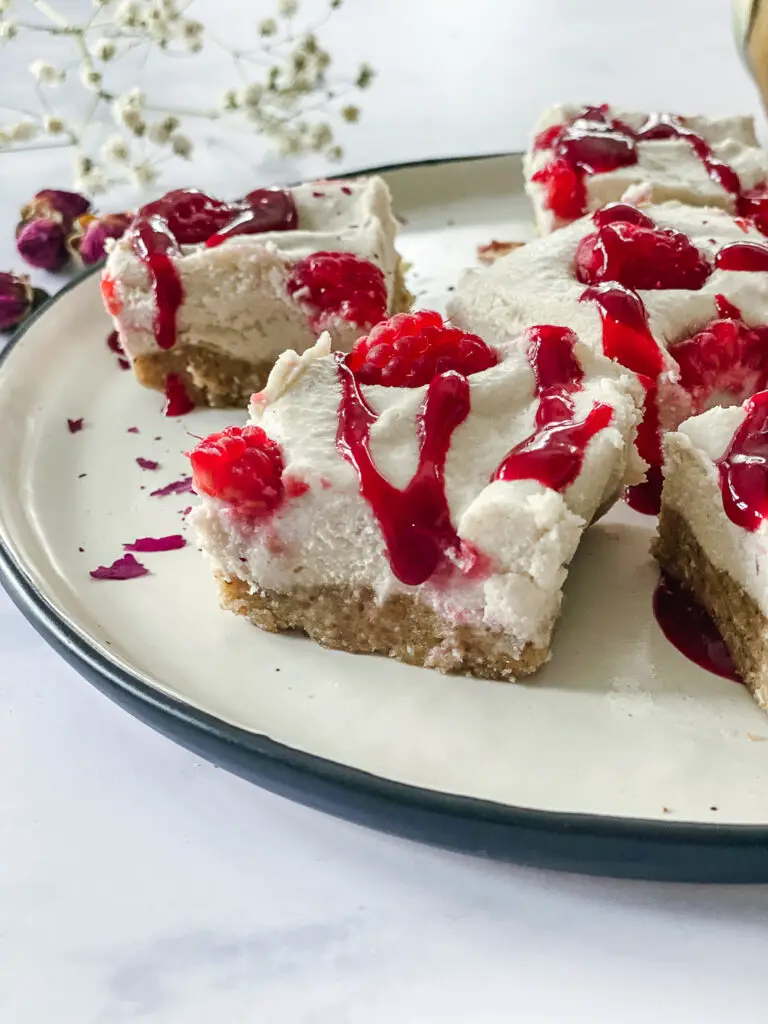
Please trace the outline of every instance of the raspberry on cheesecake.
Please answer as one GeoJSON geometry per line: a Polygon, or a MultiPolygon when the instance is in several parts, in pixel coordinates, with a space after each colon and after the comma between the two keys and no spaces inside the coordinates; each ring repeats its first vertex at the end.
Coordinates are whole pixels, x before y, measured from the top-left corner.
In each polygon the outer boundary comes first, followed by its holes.
{"type": "Polygon", "coordinates": [[[189,404],[227,405],[242,402],[262,386],[277,356],[287,347],[302,351],[313,344],[320,330],[329,330],[335,346],[348,351],[354,340],[385,316],[409,306],[402,265],[393,245],[396,231],[389,192],[381,177],[343,181],[322,181],[287,189],[259,189],[234,202],[225,202],[195,190],[176,190],[142,208],[124,237],[111,247],[101,282],[104,302],[115,323],[122,346],[141,384],[166,391],[169,382],[186,390],[189,404]]]}
{"type": "Polygon", "coordinates": [[[581,344],[573,330],[544,323],[495,345],[445,323],[437,312],[400,314],[378,325],[346,354],[331,351],[328,334],[302,354],[288,350],[279,358],[263,391],[251,399],[251,424],[207,437],[189,454],[200,505],[188,517],[219,581],[222,604],[269,631],[299,629],[324,645],[354,652],[381,653],[414,664],[503,680],[531,673],[548,658],[568,565],[588,524],[639,474],[632,444],[643,395],[632,374],[581,344]]]}

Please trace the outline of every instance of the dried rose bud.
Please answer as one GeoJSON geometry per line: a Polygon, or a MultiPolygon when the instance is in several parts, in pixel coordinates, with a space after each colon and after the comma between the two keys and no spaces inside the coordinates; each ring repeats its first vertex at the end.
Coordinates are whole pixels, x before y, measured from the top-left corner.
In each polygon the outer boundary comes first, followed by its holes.
{"type": "Polygon", "coordinates": [[[31,202],[23,207],[21,213],[22,222],[43,218],[60,220],[68,226],[78,217],[87,212],[91,205],[89,200],[81,194],[57,189],[45,189],[37,193],[31,202]]]}
{"type": "Polygon", "coordinates": [[[16,327],[39,305],[50,297],[41,289],[31,288],[28,278],[0,271],[0,331],[8,331],[16,327]]]}
{"type": "Polygon", "coordinates": [[[40,218],[19,225],[17,229],[16,243],[18,252],[26,262],[35,267],[50,271],[57,271],[67,262],[66,235],[62,224],[47,218],[40,218]]]}
{"type": "Polygon", "coordinates": [[[67,245],[70,252],[77,257],[87,266],[97,263],[106,256],[105,245],[107,239],[119,239],[133,220],[133,215],[128,213],[115,213],[97,217],[93,217],[87,214],[77,219],[67,240],[67,245]]]}

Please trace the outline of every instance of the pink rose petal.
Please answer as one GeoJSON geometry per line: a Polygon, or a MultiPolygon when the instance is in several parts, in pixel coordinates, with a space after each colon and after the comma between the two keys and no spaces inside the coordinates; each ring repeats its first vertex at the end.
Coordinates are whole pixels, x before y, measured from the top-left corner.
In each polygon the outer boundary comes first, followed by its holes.
{"type": "Polygon", "coordinates": [[[127,432],[133,434],[139,434],[140,432],[138,427],[136,426],[132,426],[127,429],[127,432]]]}
{"type": "Polygon", "coordinates": [[[160,464],[157,461],[137,456],[136,461],[140,468],[144,470],[151,470],[153,471],[158,469],[160,464]]]}
{"type": "Polygon", "coordinates": [[[76,419],[67,418],[68,429],[70,433],[75,434],[83,429],[84,421],[83,417],[76,419]]]}
{"type": "Polygon", "coordinates": [[[149,574],[149,570],[143,565],[131,554],[126,554],[116,560],[109,567],[101,566],[89,573],[91,577],[98,580],[126,580],[140,577],[149,574]]]}
{"type": "Polygon", "coordinates": [[[145,552],[161,552],[180,549],[185,546],[187,542],[183,536],[179,535],[171,535],[157,538],[149,537],[138,538],[135,542],[122,544],[125,551],[145,552]]]}
{"type": "Polygon", "coordinates": [[[192,476],[188,476],[182,478],[154,491],[150,492],[150,496],[164,497],[174,494],[189,493],[193,493],[192,480],[192,476]]]}

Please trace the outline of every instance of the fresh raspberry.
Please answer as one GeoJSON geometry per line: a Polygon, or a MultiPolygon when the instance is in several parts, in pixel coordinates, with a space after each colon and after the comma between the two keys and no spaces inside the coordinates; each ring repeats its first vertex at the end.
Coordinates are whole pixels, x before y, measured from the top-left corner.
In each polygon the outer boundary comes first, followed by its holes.
{"type": "Polygon", "coordinates": [[[624,287],[638,290],[671,289],[700,290],[709,277],[712,267],[684,233],[668,229],[651,228],[633,223],[615,221],[603,225],[598,231],[583,238],[576,250],[576,275],[579,281],[588,284],[596,284],[608,281],[621,283],[624,287]]]}
{"type": "Polygon", "coordinates": [[[427,384],[438,375],[452,370],[467,376],[493,366],[499,361],[496,353],[477,336],[445,325],[440,314],[432,311],[421,311],[411,314],[398,314],[374,328],[367,337],[359,339],[346,359],[346,363],[362,384],[407,387],[417,387],[427,384]]]}
{"type": "Polygon", "coordinates": [[[204,438],[189,454],[196,492],[223,500],[241,514],[255,520],[265,518],[279,506],[284,496],[282,455],[279,446],[259,427],[248,425],[244,427],[233,426],[204,438]]]}
{"type": "Polygon", "coordinates": [[[379,267],[350,253],[321,251],[313,254],[295,264],[286,283],[287,292],[309,310],[313,328],[323,330],[337,318],[363,328],[376,324],[387,315],[387,289],[384,275],[379,267]]]}
{"type": "Polygon", "coordinates": [[[546,205],[562,220],[571,220],[580,217],[586,210],[586,191],[583,180],[583,175],[565,159],[555,159],[538,171],[532,177],[532,181],[546,186],[546,205]]]}

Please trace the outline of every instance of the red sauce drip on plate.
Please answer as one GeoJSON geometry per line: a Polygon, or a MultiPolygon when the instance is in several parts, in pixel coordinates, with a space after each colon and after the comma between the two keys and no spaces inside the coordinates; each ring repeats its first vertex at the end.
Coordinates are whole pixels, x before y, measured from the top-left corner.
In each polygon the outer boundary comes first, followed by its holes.
{"type": "Polygon", "coordinates": [[[141,208],[129,232],[134,252],[148,269],[156,304],[154,331],[159,348],[168,349],[175,345],[177,311],[183,300],[183,288],[174,262],[181,254],[181,246],[204,243],[218,245],[232,235],[296,229],[298,223],[296,207],[291,192],[278,189],[261,189],[253,191],[241,200],[228,203],[193,189],[178,189],[141,208]]]}
{"type": "Polygon", "coordinates": [[[721,490],[725,512],[731,521],[748,531],[755,531],[768,516],[768,391],[763,391],[750,398],[746,404],[744,420],[738,428],[724,454],[717,462],[721,490]]]}
{"type": "Polygon", "coordinates": [[[666,575],[662,575],[654,593],[653,606],[655,617],[665,637],[680,653],[702,668],[720,676],[738,682],[742,681],[736,670],[726,646],[714,622],[708,614],[679,583],[666,575]]]}
{"type": "Polygon", "coordinates": [[[452,523],[444,485],[445,462],[454,431],[467,417],[470,407],[469,385],[466,377],[452,370],[432,378],[418,416],[419,458],[416,472],[403,490],[390,484],[377,469],[370,450],[370,434],[377,417],[362,395],[358,381],[339,353],[337,360],[342,394],[338,411],[339,421],[336,444],[339,452],[356,470],[362,495],[368,503],[382,531],[392,572],[402,582],[413,587],[423,583],[448,561],[467,576],[477,567],[477,553],[461,541],[452,523]]]}
{"type": "Polygon", "coordinates": [[[573,351],[577,338],[570,329],[546,325],[529,328],[528,358],[534,373],[535,393],[539,400],[535,421],[536,430],[507,454],[494,474],[493,479],[506,481],[532,479],[561,493],[576,479],[581,469],[588,442],[611,422],[613,411],[609,405],[595,404],[584,420],[575,419],[574,394],[582,389],[583,371],[573,351]]]}

